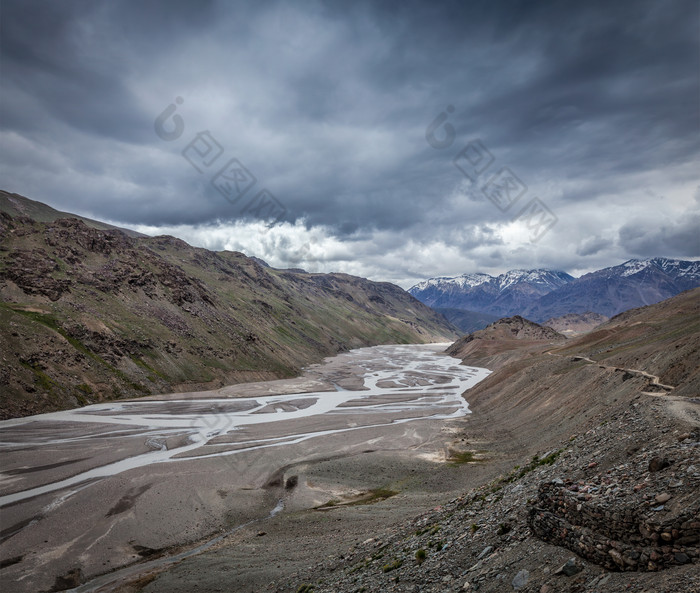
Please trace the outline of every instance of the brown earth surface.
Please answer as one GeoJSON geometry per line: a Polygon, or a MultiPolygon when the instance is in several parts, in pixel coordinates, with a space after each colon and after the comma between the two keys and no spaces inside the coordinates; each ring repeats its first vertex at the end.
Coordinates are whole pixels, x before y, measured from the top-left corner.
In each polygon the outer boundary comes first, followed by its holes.
{"type": "Polygon", "coordinates": [[[574,337],[588,332],[610,319],[603,315],[589,311],[585,313],[571,313],[545,321],[542,325],[549,327],[569,337],[574,337]]]}
{"type": "Polygon", "coordinates": [[[371,504],[285,513],[231,535],[203,554],[182,561],[165,572],[143,575],[120,591],[307,591],[322,592],[523,591],[529,593],[587,592],[694,593],[700,590],[698,571],[700,531],[700,402],[695,385],[699,339],[697,290],[611,320],[602,331],[562,344],[526,343],[517,358],[515,344],[489,342],[483,350],[474,350],[467,363],[481,366],[486,359],[498,370],[466,393],[473,415],[446,423],[442,448],[449,454],[426,468],[415,460],[405,466],[400,454],[328,461],[311,469],[306,479],[347,485],[356,476],[386,475],[404,485],[400,494],[371,504]],[[420,476],[418,483],[400,482],[415,472],[420,476]],[[573,501],[573,510],[560,506],[559,501],[573,501]],[[590,542],[599,542],[600,548],[586,549],[590,542]],[[601,549],[606,559],[603,563],[596,555],[601,549]],[[449,457],[464,462],[450,465],[449,457]],[[569,541],[572,532],[581,540],[569,541]],[[658,381],[674,390],[659,388],[658,381]]]}

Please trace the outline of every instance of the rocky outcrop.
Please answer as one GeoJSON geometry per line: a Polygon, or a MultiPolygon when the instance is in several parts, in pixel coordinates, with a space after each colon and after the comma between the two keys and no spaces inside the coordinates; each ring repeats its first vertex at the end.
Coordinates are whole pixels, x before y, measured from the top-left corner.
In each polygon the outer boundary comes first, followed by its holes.
{"type": "MultiPolygon", "coordinates": [[[[586,559],[610,570],[625,570],[656,571],[671,566],[697,562],[700,557],[700,515],[697,503],[680,511],[658,518],[659,511],[663,510],[664,504],[659,504],[652,510],[624,503],[616,497],[606,500],[598,494],[599,486],[559,483],[560,481],[540,485],[537,500],[530,512],[528,523],[535,535],[548,542],[565,547],[586,559]]],[[[672,495],[660,494],[655,498],[664,501],[672,495]]]]}
{"type": "Polygon", "coordinates": [[[512,356],[519,357],[522,349],[530,347],[538,348],[545,344],[555,344],[566,341],[567,337],[550,328],[543,326],[516,315],[516,316],[495,321],[483,329],[464,336],[449,347],[446,352],[451,355],[462,359],[478,357],[480,366],[495,368],[512,356]]]}
{"type": "Polygon", "coordinates": [[[71,283],[69,278],[54,277],[55,273],[60,272],[60,266],[44,249],[35,248],[33,249],[17,249],[8,255],[6,268],[3,275],[11,280],[27,294],[44,296],[53,301],[59,300],[64,293],[69,292],[71,283]]]}

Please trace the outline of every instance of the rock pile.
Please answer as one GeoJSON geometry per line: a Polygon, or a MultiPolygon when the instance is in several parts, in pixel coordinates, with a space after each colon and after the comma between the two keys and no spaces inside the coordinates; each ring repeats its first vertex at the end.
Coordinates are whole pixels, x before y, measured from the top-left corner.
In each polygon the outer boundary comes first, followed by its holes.
{"type": "MultiPolygon", "coordinates": [[[[664,510],[662,505],[645,509],[627,505],[615,498],[605,500],[600,492],[600,486],[587,484],[562,484],[551,482],[542,484],[539,488],[537,504],[530,512],[528,523],[534,534],[546,541],[563,546],[585,558],[611,570],[658,570],[674,564],[686,564],[699,558],[700,525],[699,500],[694,506],[681,513],[671,513],[659,520],[655,513],[664,510]]],[[[655,504],[670,501],[671,495],[664,493],[655,497],[655,504]]]]}

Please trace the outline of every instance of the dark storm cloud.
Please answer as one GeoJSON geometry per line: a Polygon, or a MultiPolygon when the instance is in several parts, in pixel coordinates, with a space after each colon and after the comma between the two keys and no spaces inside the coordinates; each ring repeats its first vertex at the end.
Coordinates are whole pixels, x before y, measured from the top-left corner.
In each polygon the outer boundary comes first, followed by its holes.
{"type": "Polygon", "coordinates": [[[2,8],[2,98],[0,120],[3,148],[0,164],[4,187],[62,208],[132,225],[204,225],[239,219],[241,215],[179,154],[197,131],[209,130],[225,149],[225,158],[238,157],[286,207],[288,221],[303,220],[307,229],[319,228],[354,247],[362,233],[393,233],[393,242],[410,240],[416,249],[447,237],[467,255],[455,264],[493,269],[533,264],[573,268],[615,263],[633,252],[663,255],[688,241],[686,212],[696,211],[687,189],[696,185],[700,127],[697,102],[700,72],[697,25],[700,9],[696,1],[630,2],[310,2],[301,4],[240,2],[60,2],[4,1],[2,8]],[[538,195],[556,211],[560,221],[549,236],[550,247],[523,247],[504,230],[510,219],[477,193],[451,163],[456,153],[473,138],[480,138],[496,158],[494,170],[508,165],[528,187],[530,197],[538,195]],[[186,100],[178,109],[187,126],[179,141],[164,142],[154,134],[153,120],[178,95],[186,100]],[[455,106],[449,120],[457,132],[453,146],[435,151],[425,141],[426,126],[449,105],[455,106]],[[636,211],[667,213],[663,234],[649,228],[640,238],[629,221],[632,202],[636,211]],[[648,185],[667,197],[670,207],[639,191],[648,185]]]}

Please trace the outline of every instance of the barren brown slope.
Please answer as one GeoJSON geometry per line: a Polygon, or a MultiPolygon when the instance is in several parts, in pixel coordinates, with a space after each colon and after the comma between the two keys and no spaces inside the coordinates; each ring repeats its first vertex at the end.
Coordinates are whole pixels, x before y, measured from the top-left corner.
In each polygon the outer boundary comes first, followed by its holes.
{"type": "Polygon", "coordinates": [[[485,328],[474,332],[463,337],[448,348],[447,353],[463,360],[469,360],[471,364],[494,369],[511,360],[523,358],[528,352],[539,353],[544,345],[549,346],[557,344],[567,338],[550,327],[545,327],[518,316],[497,320],[485,328]]]}
{"type": "Polygon", "coordinates": [[[130,237],[120,231],[94,229],[76,218],[42,222],[0,214],[0,418],[28,415],[111,399],[175,391],[216,388],[225,384],[294,376],[302,366],[343,350],[382,343],[413,343],[448,341],[457,335],[453,327],[442,317],[396,286],[341,274],[311,274],[271,269],[237,252],[208,252],[171,237],[130,237]]]}
{"type": "MultiPolygon", "coordinates": [[[[696,291],[611,319],[604,330],[557,346],[528,344],[517,360],[513,349],[493,355],[493,340],[471,340],[466,364],[477,364],[489,358],[501,364],[494,373],[464,394],[472,410],[451,444],[476,457],[463,471],[510,460],[514,469],[432,509],[412,521],[371,535],[371,539],[350,546],[338,557],[319,562],[292,584],[311,583],[319,593],[360,590],[370,593],[391,591],[478,592],[500,593],[516,590],[532,593],[617,593],[630,592],[697,593],[700,589],[700,497],[700,403],[696,386],[697,350],[700,340],[696,291]],[[675,376],[674,390],[655,389],[654,370],[668,381],[675,376]],[[607,355],[605,362],[589,362],[591,358],[607,355]]],[[[269,588],[280,593],[294,588],[285,585],[269,588]]]]}
{"type": "Polygon", "coordinates": [[[133,230],[116,226],[74,214],[57,210],[46,204],[26,197],[19,194],[0,190],[0,212],[4,212],[15,218],[20,218],[25,217],[40,222],[52,222],[64,218],[75,218],[81,221],[91,228],[102,230],[119,230],[131,237],[143,237],[146,236],[133,230]]]}
{"type": "MultiPolygon", "coordinates": [[[[661,382],[675,387],[673,396],[697,397],[700,393],[700,289],[695,289],[654,305],[629,311],[617,316],[589,334],[558,344],[528,341],[524,349],[516,350],[516,340],[471,340],[458,352],[465,363],[477,365],[490,360],[498,370],[468,392],[467,398],[474,413],[475,425],[483,424],[485,431],[504,429],[512,436],[515,448],[527,442],[553,443],[574,429],[571,424],[582,425],[596,417],[601,417],[623,397],[634,397],[644,391],[665,392],[654,386],[653,375],[658,375],[661,382]]],[[[447,350],[453,353],[464,338],[447,350]]]]}
{"type": "Polygon", "coordinates": [[[587,333],[608,320],[608,317],[590,311],[585,313],[570,313],[560,317],[552,318],[543,323],[544,326],[550,327],[556,331],[562,333],[568,337],[572,337],[587,333]]]}
{"type": "Polygon", "coordinates": [[[660,377],[660,382],[678,387],[673,394],[679,396],[700,396],[700,289],[693,289],[657,304],[628,311],[616,316],[590,333],[552,351],[561,355],[582,355],[606,365],[622,368],[637,369],[660,377]]]}

